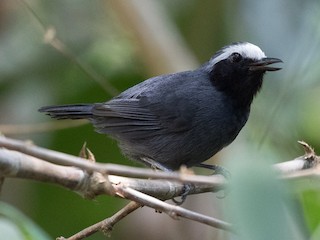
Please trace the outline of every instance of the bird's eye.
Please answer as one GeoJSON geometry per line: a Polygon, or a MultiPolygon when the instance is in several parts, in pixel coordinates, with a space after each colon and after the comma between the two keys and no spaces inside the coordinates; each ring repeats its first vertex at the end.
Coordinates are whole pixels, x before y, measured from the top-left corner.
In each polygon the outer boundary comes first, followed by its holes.
{"type": "Polygon", "coordinates": [[[235,63],[240,62],[242,59],[242,55],[236,52],[234,53],[232,53],[230,57],[230,60],[235,63]]]}

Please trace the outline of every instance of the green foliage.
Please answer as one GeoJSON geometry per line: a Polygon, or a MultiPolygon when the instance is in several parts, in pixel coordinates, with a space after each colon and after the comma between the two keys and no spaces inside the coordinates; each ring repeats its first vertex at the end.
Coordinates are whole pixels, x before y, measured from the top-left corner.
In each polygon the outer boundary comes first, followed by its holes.
{"type": "Polygon", "coordinates": [[[15,208],[10,205],[0,201],[0,225],[1,239],[20,240],[42,240],[51,239],[46,233],[29,218],[15,208]]]}
{"type": "Polygon", "coordinates": [[[276,178],[276,174],[272,171],[268,163],[260,161],[255,161],[246,157],[246,159],[242,159],[232,166],[233,173],[231,183],[230,195],[227,200],[229,207],[228,214],[237,229],[238,239],[253,240],[279,240],[288,239],[295,240],[303,239],[304,226],[300,226],[298,218],[299,214],[298,209],[294,208],[293,200],[288,193],[288,187],[280,180],[276,178]]]}
{"type": "Polygon", "coordinates": [[[301,195],[301,201],[305,214],[306,221],[311,232],[315,233],[317,232],[316,236],[320,237],[319,230],[318,231],[320,224],[320,214],[319,216],[320,208],[320,192],[315,190],[307,190],[309,191],[304,191],[301,195]]]}

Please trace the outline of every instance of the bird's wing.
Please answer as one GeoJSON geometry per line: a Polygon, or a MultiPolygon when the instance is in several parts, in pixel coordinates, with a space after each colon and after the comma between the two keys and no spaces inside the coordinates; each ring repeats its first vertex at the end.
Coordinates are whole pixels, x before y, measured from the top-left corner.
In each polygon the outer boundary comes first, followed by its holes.
{"type": "Polygon", "coordinates": [[[113,135],[116,137],[126,139],[135,139],[166,134],[172,134],[189,130],[193,127],[194,119],[202,104],[205,104],[203,92],[208,92],[207,89],[211,86],[205,75],[200,71],[190,71],[177,74],[172,74],[155,77],[145,81],[127,90],[115,98],[107,102],[94,105],[92,112],[94,116],[93,123],[99,132],[113,135]]]}
{"type": "Polygon", "coordinates": [[[92,120],[98,132],[102,133],[106,133],[114,136],[120,138],[136,139],[143,138],[150,136],[155,135],[157,131],[161,130],[161,125],[159,119],[146,108],[142,108],[139,103],[139,99],[115,99],[105,103],[95,105],[92,111],[94,116],[93,120],[92,120]]]}
{"type": "Polygon", "coordinates": [[[183,115],[179,114],[172,103],[167,105],[162,103],[150,102],[147,96],[142,96],[141,98],[121,99],[114,99],[108,102],[94,105],[92,112],[94,116],[92,120],[98,132],[110,134],[120,138],[139,139],[162,134],[188,130],[190,127],[187,123],[183,115]]]}

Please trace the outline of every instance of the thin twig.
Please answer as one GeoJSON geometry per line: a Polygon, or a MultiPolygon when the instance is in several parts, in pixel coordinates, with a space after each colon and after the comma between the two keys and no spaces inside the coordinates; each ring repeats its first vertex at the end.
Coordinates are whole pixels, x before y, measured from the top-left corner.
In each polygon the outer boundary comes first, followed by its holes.
{"type": "Polygon", "coordinates": [[[129,214],[141,207],[141,204],[137,203],[138,202],[131,201],[124,207],[112,216],[101,221],[89,227],[84,229],[79,232],[68,238],[60,237],[56,239],[59,240],[78,240],[86,238],[99,231],[102,231],[105,235],[109,236],[115,224],[117,223],[129,214]]]}
{"type": "Polygon", "coordinates": [[[18,135],[34,133],[43,132],[54,131],[67,128],[78,127],[84,125],[88,123],[88,121],[84,120],[72,121],[74,120],[64,120],[62,121],[48,122],[44,123],[28,124],[0,124],[0,132],[5,135],[18,135]]]}
{"type": "Polygon", "coordinates": [[[32,8],[28,3],[23,0],[20,1],[24,5],[40,28],[43,33],[44,37],[44,42],[48,44],[61,54],[66,58],[73,62],[88,76],[101,86],[106,92],[112,96],[119,94],[119,91],[110,84],[104,77],[99,74],[91,67],[79,59],[75,55],[57,36],[55,28],[46,26],[46,25],[32,8]]]}
{"type": "Polygon", "coordinates": [[[115,191],[119,191],[119,193],[123,195],[127,198],[140,203],[144,205],[166,213],[171,217],[175,219],[179,217],[185,218],[205,224],[216,228],[225,230],[230,232],[234,232],[232,225],[228,223],[215,218],[210,217],[205,215],[194,212],[178,206],[169,204],[158,199],[140,192],[135,190],[131,188],[120,188],[115,191]]]}

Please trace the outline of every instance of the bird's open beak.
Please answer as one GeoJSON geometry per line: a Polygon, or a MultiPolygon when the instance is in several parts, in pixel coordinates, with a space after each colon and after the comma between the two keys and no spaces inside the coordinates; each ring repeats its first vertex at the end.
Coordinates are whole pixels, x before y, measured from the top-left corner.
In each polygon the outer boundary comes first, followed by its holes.
{"type": "Polygon", "coordinates": [[[249,70],[252,71],[277,71],[281,69],[282,68],[277,67],[273,67],[268,65],[281,62],[283,61],[277,58],[264,58],[260,60],[252,63],[249,66],[249,70]]]}

